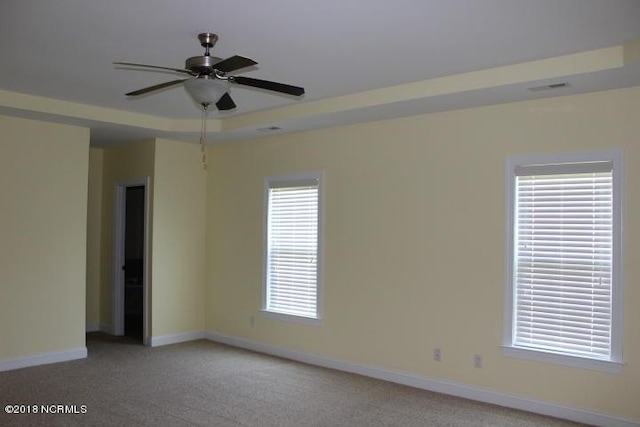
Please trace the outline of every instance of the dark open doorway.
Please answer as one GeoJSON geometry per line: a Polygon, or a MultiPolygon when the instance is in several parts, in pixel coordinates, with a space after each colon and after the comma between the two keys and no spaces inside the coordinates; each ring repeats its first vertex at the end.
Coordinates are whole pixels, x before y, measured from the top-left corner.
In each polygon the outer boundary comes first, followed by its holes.
{"type": "Polygon", "coordinates": [[[145,186],[131,186],[126,188],[125,217],[124,256],[124,335],[142,342],[144,337],[144,269],[145,223],[145,186]]]}

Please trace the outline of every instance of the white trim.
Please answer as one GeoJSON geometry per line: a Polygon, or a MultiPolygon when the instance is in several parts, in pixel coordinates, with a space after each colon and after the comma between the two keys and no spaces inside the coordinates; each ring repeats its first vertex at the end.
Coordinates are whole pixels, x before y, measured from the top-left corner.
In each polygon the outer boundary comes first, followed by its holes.
{"type": "Polygon", "coordinates": [[[263,189],[263,269],[262,290],[261,309],[264,314],[274,319],[296,323],[316,325],[322,325],[323,312],[324,288],[323,284],[324,260],[324,185],[325,175],[324,171],[313,171],[286,175],[269,176],[264,178],[263,189]],[[318,189],[318,228],[317,251],[316,302],[316,318],[311,318],[274,312],[267,310],[268,254],[269,200],[269,189],[287,186],[306,185],[310,182],[316,182],[318,189]]]}
{"type": "Polygon", "coordinates": [[[113,329],[111,325],[111,324],[104,323],[100,322],[101,323],[95,323],[91,322],[86,324],[86,331],[87,333],[92,332],[101,332],[113,335],[113,329]]]}
{"type": "Polygon", "coordinates": [[[284,313],[280,313],[263,309],[261,309],[261,313],[266,317],[282,321],[309,325],[318,326],[322,326],[322,319],[313,318],[294,315],[284,313]]]}
{"type": "Polygon", "coordinates": [[[509,346],[503,346],[503,356],[517,358],[534,361],[552,363],[565,366],[593,370],[615,374],[622,373],[623,363],[579,357],[550,352],[545,352],[535,349],[531,349],[509,346]]]}
{"type": "Polygon", "coordinates": [[[151,200],[151,179],[148,175],[144,180],[145,195],[144,208],[144,220],[143,265],[143,345],[150,345],[150,326],[151,322],[150,301],[150,285],[151,273],[149,255],[149,242],[151,234],[151,220],[150,216],[151,200]]]}
{"type": "Polygon", "coordinates": [[[123,287],[124,279],[124,274],[122,268],[124,264],[124,251],[125,227],[126,185],[121,183],[115,183],[115,190],[114,234],[113,259],[113,263],[112,267],[113,271],[112,294],[112,330],[114,335],[124,335],[124,291],[123,287]]]}
{"type": "Polygon", "coordinates": [[[623,332],[624,328],[623,315],[623,245],[624,179],[623,150],[618,148],[608,150],[583,152],[548,153],[513,156],[505,160],[505,232],[504,295],[503,310],[504,314],[503,335],[503,352],[505,356],[545,362],[612,373],[620,373],[623,365],[623,332]],[[613,162],[613,264],[612,278],[613,282],[611,356],[611,361],[600,361],[595,359],[557,355],[541,351],[513,346],[513,305],[514,299],[513,288],[514,218],[515,168],[520,165],[550,165],[572,163],[602,162],[604,161],[613,162]]]}
{"type": "Polygon", "coordinates": [[[578,408],[574,408],[536,400],[521,396],[503,394],[484,389],[441,380],[435,380],[413,374],[366,365],[362,365],[280,347],[214,332],[206,332],[206,338],[213,341],[258,352],[272,355],[309,364],[361,375],[422,389],[502,406],[584,423],[592,425],[605,425],[611,427],[640,427],[640,420],[627,419],[603,413],[578,408]]]}
{"type": "Polygon", "coordinates": [[[612,306],[612,323],[618,327],[612,329],[612,360],[620,363],[624,363],[623,353],[624,345],[623,341],[624,335],[624,320],[623,313],[624,301],[623,297],[624,291],[624,249],[624,212],[625,208],[624,165],[624,153],[622,149],[609,152],[613,162],[613,248],[612,246],[614,263],[613,268],[613,283],[617,284],[616,291],[613,295],[612,306]]]}
{"type": "Polygon", "coordinates": [[[205,332],[201,331],[195,331],[193,332],[188,332],[184,333],[172,334],[150,337],[149,342],[150,346],[154,347],[173,344],[190,341],[205,339],[205,332]]]}
{"type": "Polygon", "coordinates": [[[113,272],[112,295],[112,317],[113,323],[109,333],[116,335],[124,335],[124,290],[121,284],[125,283],[122,267],[124,263],[124,248],[126,189],[132,187],[143,186],[145,190],[144,213],[143,278],[143,345],[150,345],[149,327],[150,323],[149,300],[149,278],[150,274],[149,263],[150,211],[151,178],[147,176],[143,178],[115,183],[115,207],[113,272]]]}
{"type": "Polygon", "coordinates": [[[0,371],[6,371],[29,367],[74,360],[86,358],[87,356],[87,347],[78,347],[70,349],[30,355],[13,359],[4,360],[0,360],[0,371]]]}

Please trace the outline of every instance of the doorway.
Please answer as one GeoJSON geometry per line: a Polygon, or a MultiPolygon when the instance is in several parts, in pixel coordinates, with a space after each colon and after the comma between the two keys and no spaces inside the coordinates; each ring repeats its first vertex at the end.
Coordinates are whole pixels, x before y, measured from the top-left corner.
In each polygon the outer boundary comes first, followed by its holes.
{"type": "Polygon", "coordinates": [[[144,208],[145,186],[132,186],[126,188],[125,217],[125,251],[124,274],[124,335],[143,342],[143,320],[144,316],[143,303],[144,257],[144,208]]]}
{"type": "Polygon", "coordinates": [[[147,323],[147,282],[147,251],[148,207],[147,180],[136,181],[116,185],[116,203],[114,277],[114,335],[122,335],[140,342],[146,345],[148,336],[147,323]]]}

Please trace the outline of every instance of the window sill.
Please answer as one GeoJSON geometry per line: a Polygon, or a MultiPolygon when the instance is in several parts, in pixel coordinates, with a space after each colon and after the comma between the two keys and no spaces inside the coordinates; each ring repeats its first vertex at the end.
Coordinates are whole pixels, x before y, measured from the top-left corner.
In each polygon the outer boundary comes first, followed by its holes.
{"type": "Polygon", "coordinates": [[[283,313],[278,312],[270,311],[263,309],[262,312],[266,317],[278,320],[283,321],[294,323],[318,326],[322,326],[322,320],[318,318],[312,318],[283,313]]]}
{"type": "Polygon", "coordinates": [[[503,346],[503,355],[509,357],[554,364],[599,371],[609,373],[618,374],[622,371],[623,363],[611,361],[586,358],[577,356],[573,356],[519,347],[507,346],[503,346]]]}

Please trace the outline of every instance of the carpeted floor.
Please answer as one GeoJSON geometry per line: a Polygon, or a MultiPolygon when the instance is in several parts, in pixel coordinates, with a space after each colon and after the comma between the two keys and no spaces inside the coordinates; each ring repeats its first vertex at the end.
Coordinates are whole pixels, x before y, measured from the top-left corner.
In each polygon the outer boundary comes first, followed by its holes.
{"type": "Polygon", "coordinates": [[[0,414],[0,426],[247,426],[253,427],[354,426],[474,426],[503,427],[577,426],[578,424],[416,389],[365,377],[307,365],[243,350],[203,340],[155,348],[144,347],[132,341],[99,334],[89,334],[87,344],[89,355],[87,359],[4,372],[0,372],[0,401],[3,407],[8,404],[44,405],[53,412],[67,410],[86,413],[62,414],[8,414],[3,410],[0,414]],[[76,405],[64,408],[50,405],[76,405]]]}

